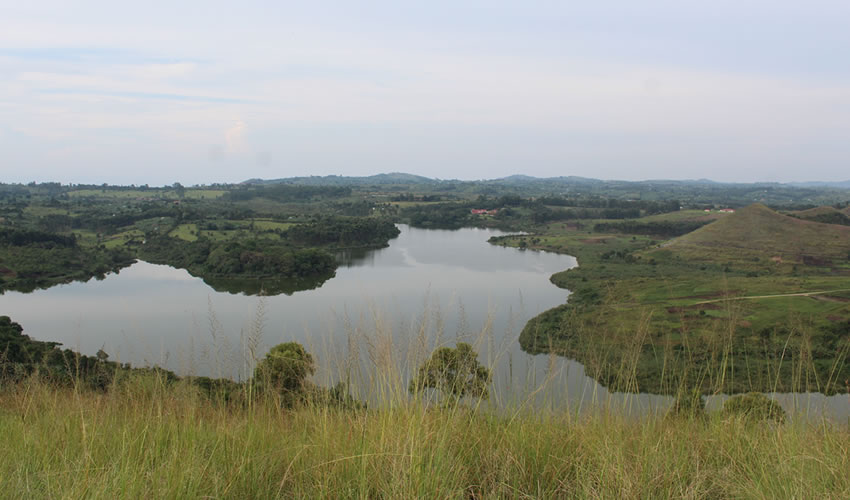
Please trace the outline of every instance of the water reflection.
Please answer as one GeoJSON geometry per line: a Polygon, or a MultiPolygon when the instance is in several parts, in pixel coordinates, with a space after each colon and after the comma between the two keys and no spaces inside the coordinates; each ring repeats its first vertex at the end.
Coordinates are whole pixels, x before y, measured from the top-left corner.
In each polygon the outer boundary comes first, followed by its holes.
{"type": "MultiPolygon", "coordinates": [[[[474,344],[482,362],[494,369],[493,402],[497,406],[529,404],[535,407],[592,408],[603,402],[632,415],[664,410],[670,403],[670,397],[642,394],[611,394],[585,373],[584,366],[576,361],[545,355],[529,355],[521,350],[516,338],[529,318],[565,301],[570,293],[549,283],[549,275],[577,264],[570,256],[500,247],[487,244],[489,238],[503,233],[484,229],[422,230],[401,226],[401,234],[382,250],[342,252],[337,274],[302,292],[281,283],[281,295],[262,297],[250,296],[252,289],[245,283],[205,282],[183,270],[141,262],[99,281],[68,284],[28,294],[10,292],[0,297],[0,311],[23,325],[28,335],[40,340],[53,340],[91,356],[103,347],[113,360],[139,365],[157,363],[179,373],[244,378],[253,369],[248,347],[256,339],[260,356],[277,342],[294,341],[304,344],[320,363],[315,381],[330,386],[344,379],[365,387],[375,387],[376,375],[394,373],[404,391],[406,377],[435,347],[465,341],[474,344]]],[[[825,407],[827,415],[847,417],[846,397],[819,397],[811,405],[825,407]]],[[[780,399],[789,411],[793,402],[780,399]]]]}

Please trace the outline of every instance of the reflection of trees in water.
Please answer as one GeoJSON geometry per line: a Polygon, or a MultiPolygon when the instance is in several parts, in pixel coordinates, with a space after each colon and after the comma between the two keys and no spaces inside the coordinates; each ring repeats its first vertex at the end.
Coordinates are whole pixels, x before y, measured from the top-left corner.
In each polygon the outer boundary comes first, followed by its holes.
{"type": "Polygon", "coordinates": [[[320,287],[329,279],[335,277],[335,271],[330,273],[309,277],[293,279],[259,278],[237,278],[201,277],[205,283],[216,291],[236,294],[274,296],[282,294],[291,295],[295,292],[300,291],[316,289],[320,287]]]}

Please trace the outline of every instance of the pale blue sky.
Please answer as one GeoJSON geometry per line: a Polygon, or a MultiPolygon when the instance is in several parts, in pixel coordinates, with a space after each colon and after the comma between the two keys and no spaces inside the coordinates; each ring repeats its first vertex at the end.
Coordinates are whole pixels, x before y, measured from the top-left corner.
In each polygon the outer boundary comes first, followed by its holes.
{"type": "Polygon", "coordinates": [[[3,0],[0,18],[0,182],[46,181],[149,184],[234,182],[253,177],[271,178],[304,175],[364,175],[397,170],[440,178],[493,178],[519,173],[538,176],[576,175],[608,179],[707,178],[722,181],[848,180],[850,149],[850,1],[714,1],[504,2],[500,1],[257,2],[53,2],[3,0]]]}

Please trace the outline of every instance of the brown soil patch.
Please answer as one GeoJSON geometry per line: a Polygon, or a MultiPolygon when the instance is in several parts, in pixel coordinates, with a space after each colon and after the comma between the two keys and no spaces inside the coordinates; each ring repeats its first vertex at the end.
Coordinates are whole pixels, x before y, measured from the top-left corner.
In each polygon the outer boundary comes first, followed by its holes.
{"type": "Polygon", "coordinates": [[[838,322],[840,322],[844,320],[842,317],[834,315],[828,315],[827,318],[829,321],[837,323],[838,322]]]}
{"type": "Polygon", "coordinates": [[[8,268],[4,267],[0,267],[0,275],[8,276],[9,277],[14,277],[16,273],[12,270],[8,268]]]}

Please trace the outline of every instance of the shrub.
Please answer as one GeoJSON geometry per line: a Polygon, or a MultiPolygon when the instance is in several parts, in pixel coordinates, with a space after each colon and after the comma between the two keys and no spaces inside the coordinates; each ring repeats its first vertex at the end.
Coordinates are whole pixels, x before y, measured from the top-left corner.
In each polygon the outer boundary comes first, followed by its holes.
{"type": "Polygon", "coordinates": [[[254,371],[254,380],[258,387],[267,391],[273,391],[285,396],[292,396],[303,392],[307,376],[313,374],[315,370],[314,362],[311,354],[306,351],[303,346],[295,342],[289,342],[280,344],[272,348],[264,359],[260,361],[254,371]]]}
{"type": "Polygon", "coordinates": [[[426,362],[420,367],[416,376],[410,383],[409,391],[414,394],[418,389],[429,388],[438,390],[448,399],[458,400],[466,395],[487,399],[490,376],[489,370],[480,364],[476,353],[469,344],[460,342],[456,348],[444,347],[436,350],[426,362]]]}
{"type": "Polygon", "coordinates": [[[775,401],[761,393],[751,392],[750,393],[742,394],[731,397],[724,404],[722,410],[723,414],[727,416],[740,416],[748,419],[757,420],[771,420],[781,423],[785,421],[786,415],[782,407],[775,401]]]}

